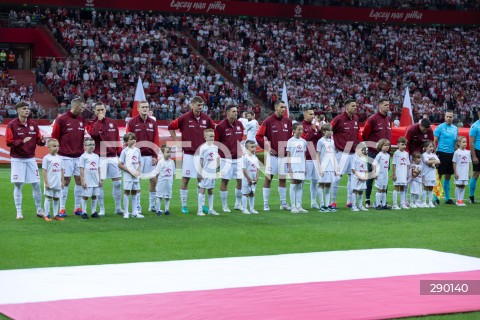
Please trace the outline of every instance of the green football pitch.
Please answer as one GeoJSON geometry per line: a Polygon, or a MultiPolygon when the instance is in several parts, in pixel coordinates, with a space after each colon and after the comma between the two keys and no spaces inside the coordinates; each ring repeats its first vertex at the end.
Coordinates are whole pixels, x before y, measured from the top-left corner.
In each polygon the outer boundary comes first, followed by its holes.
{"type": "MultiPolygon", "coordinates": [[[[313,209],[307,214],[296,214],[278,210],[279,206],[276,181],[272,182],[270,205],[272,211],[263,213],[261,178],[257,187],[256,208],[261,214],[255,215],[245,215],[238,211],[226,214],[222,213],[217,183],[215,191],[215,209],[222,215],[200,217],[196,216],[197,198],[195,180],[190,181],[188,204],[191,214],[180,214],[179,185],[181,180],[175,179],[171,209],[172,215],[158,217],[153,213],[146,212],[148,200],[145,192],[148,188],[148,181],[142,181],[142,203],[145,219],[125,219],[113,213],[114,207],[111,191],[111,181],[105,181],[105,194],[106,216],[99,219],[82,220],[72,214],[73,182],[70,186],[69,199],[67,203],[68,217],[63,221],[46,222],[42,219],[37,218],[30,185],[25,185],[23,191],[23,208],[24,220],[17,220],[13,197],[13,186],[10,182],[10,168],[0,166],[0,182],[2,193],[0,209],[0,269],[9,269],[121,263],[282,254],[291,253],[378,248],[422,248],[471,256],[480,257],[480,204],[459,207],[443,204],[434,209],[421,209],[357,212],[345,208],[346,178],[342,179],[337,202],[339,209],[337,213],[323,213],[313,209]]],[[[304,187],[304,207],[309,209],[310,201],[309,184],[304,187]]],[[[454,314],[454,318],[478,319],[480,313],[454,314]]],[[[229,185],[229,202],[233,210],[234,182],[229,185]]]]}

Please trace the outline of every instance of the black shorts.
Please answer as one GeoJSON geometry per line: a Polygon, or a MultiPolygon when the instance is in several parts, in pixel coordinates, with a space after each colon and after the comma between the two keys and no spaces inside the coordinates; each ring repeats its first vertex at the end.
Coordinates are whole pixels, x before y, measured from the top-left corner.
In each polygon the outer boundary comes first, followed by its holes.
{"type": "MultiPolygon", "coordinates": [[[[473,161],[472,159],[472,163],[473,171],[476,172],[480,172],[480,161],[476,166],[473,162],[473,161]]],[[[475,148],[475,153],[476,157],[480,160],[480,150],[476,149],[475,148]]]]}
{"type": "Polygon", "coordinates": [[[440,161],[440,164],[437,168],[439,175],[451,174],[449,175],[454,174],[453,165],[453,161],[452,163],[454,153],[446,153],[437,151],[437,155],[440,161]]]}

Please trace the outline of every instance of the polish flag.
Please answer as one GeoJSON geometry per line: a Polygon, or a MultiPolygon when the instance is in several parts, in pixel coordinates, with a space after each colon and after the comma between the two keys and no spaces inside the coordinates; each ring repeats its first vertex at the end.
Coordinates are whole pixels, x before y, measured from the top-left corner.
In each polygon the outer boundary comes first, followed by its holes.
{"type": "Polygon", "coordinates": [[[413,117],[411,101],[408,88],[407,86],[405,93],[404,99],[401,116],[400,122],[400,126],[402,127],[407,126],[407,127],[413,124],[413,117]]]}
{"type": "Polygon", "coordinates": [[[60,320],[67,319],[108,319],[129,320],[133,318],[148,319],[229,319],[233,320],[254,319],[377,319],[399,318],[435,314],[479,311],[480,307],[478,296],[480,291],[480,258],[423,249],[384,248],[372,249],[288,254],[267,256],[239,257],[81,266],[0,270],[0,313],[14,319],[60,320]]]}
{"type": "Polygon", "coordinates": [[[283,85],[282,96],[282,100],[286,105],[286,112],[284,113],[284,117],[288,118],[289,116],[289,108],[287,92],[286,84],[285,81],[283,85]]]}
{"type": "Polygon", "coordinates": [[[135,95],[132,113],[132,117],[139,115],[138,109],[138,105],[140,101],[146,101],[145,93],[143,87],[141,80],[139,76],[138,80],[135,95]]]}

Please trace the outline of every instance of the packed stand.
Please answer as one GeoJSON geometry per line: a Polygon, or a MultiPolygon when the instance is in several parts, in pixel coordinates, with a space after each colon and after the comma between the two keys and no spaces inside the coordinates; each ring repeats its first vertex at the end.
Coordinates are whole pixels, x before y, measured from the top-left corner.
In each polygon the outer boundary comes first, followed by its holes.
{"type": "Polygon", "coordinates": [[[402,0],[241,0],[239,1],[260,2],[264,2],[286,4],[307,5],[330,6],[360,7],[371,8],[381,8],[404,9],[427,10],[468,10],[472,9],[476,10],[480,10],[480,3],[475,0],[410,0],[406,1],[402,0]]]}
{"type": "Polygon", "coordinates": [[[10,76],[8,70],[0,70],[0,82],[1,86],[0,95],[0,123],[3,122],[3,118],[13,118],[17,116],[15,109],[15,105],[22,100],[26,102],[30,105],[32,112],[33,118],[41,118],[45,116],[46,112],[43,106],[37,103],[34,99],[34,86],[32,83],[26,84],[17,82],[14,76],[10,76]]]}
{"type": "Polygon", "coordinates": [[[480,32],[478,27],[391,26],[375,25],[328,23],[318,23],[299,20],[271,20],[256,18],[196,17],[191,20],[192,32],[204,55],[220,64],[248,89],[270,104],[279,99],[284,80],[287,85],[291,112],[300,111],[309,106],[317,107],[317,113],[324,113],[331,119],[341,111],[342,102],[348,97],[356,97],[358,104],[360,121],[364,120],[374,112],[374,101],[381,97],[388,97],[394,103],[393,114],[398,115],[402,106],[405,85],[409,86],[413,101],[416,119],[427,113],[433,122],[441,122],[444,109],[454,109],[459,122],[469,123],[472,118],[471,109],[480,103],[480,62],[478,55],[480,48],[480,32]]]}
{"type": "Polygon", "coordinates": [[[187,111],[189,99],[196,95],[202,96],[207,102],[207,113],[214,119],[219,119],[225,105],[232,103],[243,109],[246,98],[231,82],[227,81],[189,48],[186,40],[179,31],[185,22],[178,16],[155,15],[138,12],[131,13],[93,12],[90,20],[81,20],[79,10],[73,11],[60,8],[55,11],[46,11],[47,24],[54,36],[66,49],[71,57],[64,60],[42,59],[37,60],[37,71],[44,74],[44,83],[55,96],[60,104],[66,105],[76,96],[83,95],[87,103],[87,109],[96,101],[100,100],[104,102],[111,117],[119,119],[126,117],[133,102],[138,76],[142,79],[145,93],[157,119],[172,119],[187,111]]]}

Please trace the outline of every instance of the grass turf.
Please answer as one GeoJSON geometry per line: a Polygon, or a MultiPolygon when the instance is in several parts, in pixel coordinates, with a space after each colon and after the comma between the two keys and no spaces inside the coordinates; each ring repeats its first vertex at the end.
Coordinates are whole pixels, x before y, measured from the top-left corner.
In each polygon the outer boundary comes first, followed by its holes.
{"type": "MultiPolygon", "coordinates": [[[[3,193],[0,209],[0,269],[7,269],[83,265],[223,257],[266,255],[274,254],[376,248],[423,248],[480,257],[480,213],[476,205],[461,207],[443,204],[436,209],[420,209],[359,212],[355,213],[344,207],[346,188],[340,188],[337,200],[340,210],[336,213],[322,213],[312,209],[309,214],[296,214],[278,210],[279,204],[276,181],[272,182],[270,202],[271,212],[263,213],[261,179],[256,191],[256,207],[260,215],[243,215],[238,211],[218,216],[196,217],[197,197],[194,179],[189,186],[189,215],[181,214],[178,190],[180,180],[175,180],[171,209],[172,215],[159,217],[152,213],[145,213],[148,203],[146,195],[141,196],[145,219],[124,219],[120,216],[114,215],[110,179],[105,184],[106,216],[99,219],[83,220],[72,215],[73,182],[71,183],[67,207],[69,215],[65,221],[46,222],[36,217],[30,185],[24,185],[24,195],[23,211],[25,219],[19,222],[15,218],[15,209],[9,168],[1,167],[0,172],[0,183],[3,193]]],[[[215,209],[221,213],[218,183],[215,190],[215,209]]],[[[304,207],[309,208],[309,184],[304,187],[304,207]]],[[[229,202],[232,210],[234,182],[229,185],[229,202]]],[[[480,313],[456,315],[454,319],[468,317],[478,318],[480,313]]],[[[142,181],[142,190],[148,190],[148,181],[142,181]]],[[[346,185],[344,176],[341,185],[346,185]]]]}

